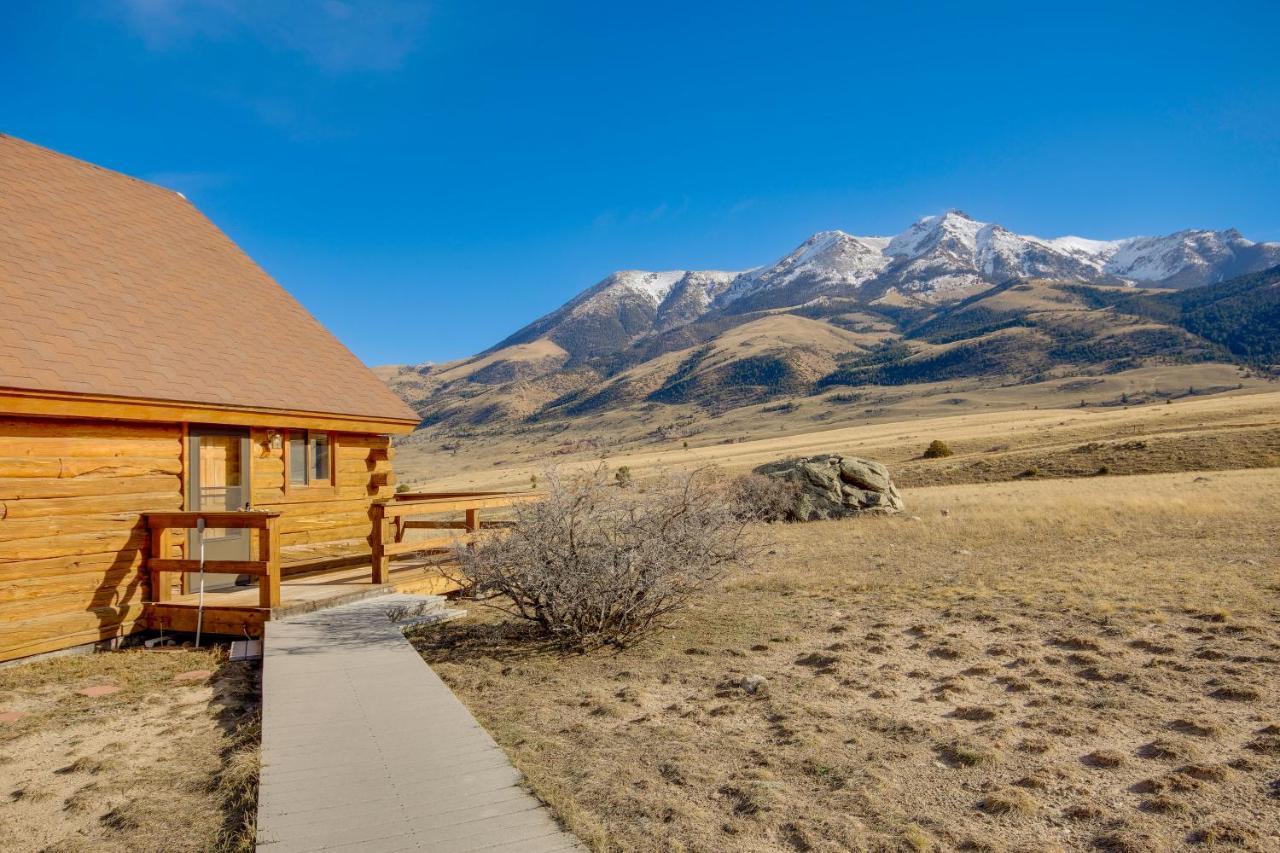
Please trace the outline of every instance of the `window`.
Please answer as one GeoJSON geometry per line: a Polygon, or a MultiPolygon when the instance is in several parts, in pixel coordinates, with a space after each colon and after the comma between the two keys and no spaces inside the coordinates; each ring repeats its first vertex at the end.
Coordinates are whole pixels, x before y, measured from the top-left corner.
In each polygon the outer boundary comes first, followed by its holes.
{"type": "Polygon", "coordinates": [[[286,453],[286,462],[288,482],[290,486],[330,485],[333,481],[331,454],[331,439],[328,433],[304,431],[293,431],[288,434],[286,453]]]}
{"type": "Polygon", "coordinates": [[[327,483],[331,480],[329,435],[324,433],[309,435],[310,460],[311,464],[309,471],[312,482],[323,482],[327,483]]]}
{"type": "Polygon", "coordinates": [[[307,450],[307,433],[290,433],[288,443],[288,461],[289,481],[291,485],[306,485],[308,481],[307,450]]]}

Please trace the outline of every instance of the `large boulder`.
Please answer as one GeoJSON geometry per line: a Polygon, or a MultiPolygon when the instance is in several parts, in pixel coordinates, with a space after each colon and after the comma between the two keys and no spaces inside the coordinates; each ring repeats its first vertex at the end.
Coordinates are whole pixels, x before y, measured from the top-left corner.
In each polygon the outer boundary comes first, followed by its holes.
{"type": "Polygon", "coordinates": [[[885,466],[878,462],[858,457],[824,454],[815,456],[766,464],[756,469],[756,473],[796,483],[799,487],[795,506],[789,514],[791,520],[803,521],[844,517],[864,513],[888,514],[902,512],[904,504],[885,466]]]}

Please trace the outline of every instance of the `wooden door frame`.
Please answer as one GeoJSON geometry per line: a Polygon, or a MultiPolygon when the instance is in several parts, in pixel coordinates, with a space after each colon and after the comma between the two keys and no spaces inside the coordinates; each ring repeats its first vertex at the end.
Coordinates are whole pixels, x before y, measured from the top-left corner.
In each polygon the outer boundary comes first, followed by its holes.
{"type": "MultiPolygon", "coordinates": [[[[183,504],[185,510],[193,511],[201,508],[195,506],[199,488],[198,477],[197,455],[194,451],[198,446],[199,435],[192,435],[193,431],[206,434],[235,436],[241,438],[241,475],[245,509],[253,509],[252,477],[253,473],[253,436],[251,427],[218,424],[184,423],[182,440],[183,474],[183,504]]],[[[191,530],[183,543],[184,555],[196,559],[192,543],[196,532],[191,530]]],[[[182,594],[194,591],[191,585],[195,576],[189,573],[182,573],[182,594]]]]}

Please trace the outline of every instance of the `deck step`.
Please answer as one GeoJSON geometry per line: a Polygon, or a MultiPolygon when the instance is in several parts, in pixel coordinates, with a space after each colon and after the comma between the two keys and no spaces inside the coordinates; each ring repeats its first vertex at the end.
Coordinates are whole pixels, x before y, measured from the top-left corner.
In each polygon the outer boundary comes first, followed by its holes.
{"type": "Polygon", "coordinates": [[[259,660],[262,656],[262,648],[263,644],[261,640],[239,640],[232,642],[228,661],[234,662],[238,661],[259,660]]]}
{"type": "Polygon", "coordinates": [[[373,598],[383,597],[394,594],[396,590],[391,584],[371,585],[364,588],[321,599],[287,604],[272,609],[271,619],[279,619],[323,609],[327,609],[373,598]]]}
{"type": "Polygon", "coordinates": [[[149,629],[180,633],[194,633],[202,621],[204,633],[261,638],[264,623],[271,621],[395,594],[396,590],[390,584],[369,586],[321,599],[292,603],[268,610],[264,608],[220,605],[215,600],[206,602],[202,619],[199,604],[192,602],[152,602],[144,604],[144,617],[149,629]]]}

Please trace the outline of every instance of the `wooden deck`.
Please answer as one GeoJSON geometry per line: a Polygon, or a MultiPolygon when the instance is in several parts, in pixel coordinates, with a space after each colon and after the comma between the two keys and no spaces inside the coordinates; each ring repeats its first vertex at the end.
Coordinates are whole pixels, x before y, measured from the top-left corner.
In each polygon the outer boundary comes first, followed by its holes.
{"type": "Polygon", "coordinates": [[[535,493],[413,493],[371,503],[369,537],[314,543],[285,554],[281,544],[280,513],[271,511],[205,512],[145,512],[150,555],[142,571],[150,578],[141,620],[148,629],[187,633],[200,629],[209,634],[262,637],[265,622],[392,592],[440,594],[459,588],[443,575],[442,563],[453,558],[455,546],[502,534],[512,522],[500,519],[480,520],[481,511],[502,510],[520,502],[539,499],[535,493]],[[187,530],[200,529],[202,524],[212,528],[242,528],[250,532],[250,550],[258,559],[200,561],[182,558],[182,542],[187,530]],[[255,585],[205,591],[203,609],[192,582],[202,569],[209,573],[249,577],[255,585]],[[172,582],[174,574],[185,577],[180,588],[172,582]]]}
{"type": "MultiPolygon", "coordinates": [[[[391,593],[442,594],[459,588],[441,574],[439,558],[392,564],[388,583],[373,584],[371,563],[367,558],[363,563],[284,577],[280,584],[280,605],[272,608],[261,608],[256,585],[206,592],[203,622],[203,633],[261,637],[263,622],[391,593]]],[[[149,629],[188,633],[195,632],[198,615],[198,593],[173,596],[169,601],[148,603],[145,607],[144,618],[149,629]]]]}

